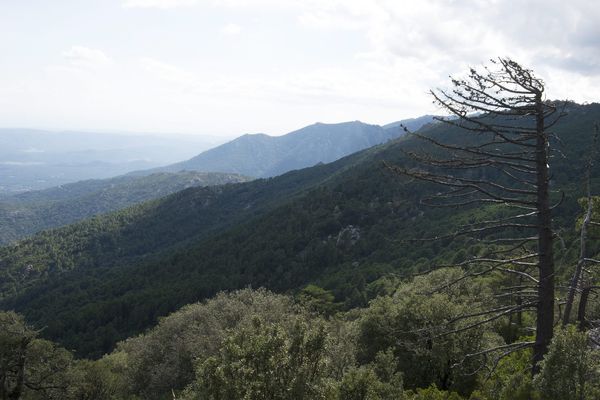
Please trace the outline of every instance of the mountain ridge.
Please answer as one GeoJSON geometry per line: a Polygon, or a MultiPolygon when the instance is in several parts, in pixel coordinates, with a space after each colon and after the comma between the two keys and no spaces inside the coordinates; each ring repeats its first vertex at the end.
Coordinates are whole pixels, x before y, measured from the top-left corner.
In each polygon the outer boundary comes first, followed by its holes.
{"type": "Polygon", "coordinates": [[[141,202],[155,199],[191,187],[219,185],[242,182],[246,182],[251,179],[237,174],[183,171],[175,173],[157,173],[146,176],[123,176],[107,179],[86,180],[37,191],[30,191],[0,198],[0,245],[9,243],[43,230],[55,228],[100,214],[118,210],[141,202]]]}
{"type": "MultiPolygon", "coordinates": [[[[243,135],[227,143],[204,152],[186,161],[144,171],[137,171],[132,174],[143,174],[160,171],[173,172],[184,170],[227,172],[262,178],[276,176],[291,170],[309,167],[319,163],[328,163],[350,154],[399,137],[405,132],[393,126],[387,128],[358,121],[349,121],[332,124],[318,122],[280,136],[271,136],[261,133],[243,135]]],[[[406,120],[415,130],[432,120],[428,117],[406,120]]]]}
{"type": "MultiPolygon", "coordinates": [[[[281,136],[271,136],[261,133],[243,135],[221,146],[203,153],[189,160],[164,167],[102,180],[86,180],[37,191],[30,191],[18,194],[0,196],[0,244],[6,244],[41,230],[54,228],[102,213],[117,210],[141,201],[153,199],[183,189],[188,186],[208,185],[248,180],[238,172],[213,172],[214,170],[251,172],[255,175],[268,177],[294,170],[335,160],[362,149],[388,141],[403,134],[396,126],[385,128],[375,125],[366,124],[357,120],[333,124],[318,122],[281,136]],[[192,179],[191,173],[204,173],[193,178],[201,181],[194,184],[187,184],[186,179],[192,179]],[[152,187],[157,193],[141,193],[144,185],[148,188],[152,187]],[[158,174],[171,174],[172,183],[158,174]],[[126,183],[133,187],[127,195],[126,183]],[[208,172],[214,174],[212,178],[207,176],[208,172]],[[164,188],[160,187],[159,182],[163,182],[164,188]],[[111,207],[110,201],[116,202],[111,207]]],[[[428,115],[418,118],[400,121],[415,129],[432,120],[428,115]]],[[[104,169],[106,163],[95,161],[91,155],[86,165],[104,169]]],[[[106,143],[105,138],[92,136],[92,142],[108,148],[112,143],[106,143]]],[[[24,130],[34,138],[40,135],[53,136],[52,132],[24,130]]],[[[68,149],[77,149],[82,145],[74,142],[68,149]]],[[[45,151],[34,151],[33,157],[39,157],[45,151]]],[[[69,136],[78,137],[79,133],[70,131],[69,136]]],[[[21,146],[33,144],[26,140],[21,146]]],[[[42,146],[52,151],[54,147],[42,146]]],[[[128,144],[128,146],[136,145],[135,141],[128,144]]],[[[80,150],[82,157],[86,152],[80,150]]]]}
{"type": "MultiPolygon", "coordinates": [[[[165,198],[49,232],[42,233],[15,246],[0,248],[1,308],[14,309],[25,314],[31,322],[47,327],[45,334],[85,354],[98,356],[109,350],[114,343],[155,323],[157,318],[185,304],[207,298],[219,291],[262,286],[278,292],[295,291],[313,282],[333,293],[335,300],[349,308],[366,305],[369,292],[378,290],[370,284],[385,274],[401,276],[426,270],[431,266],[450,260],[460,261],[483,250],[478,242],[460,238],[434,242],[410,242],[405,239],[427,237],[455,226],[486,218],[497,218],[493,207],[452,210],[423,208],[418,199],[438,189],[432,185],[401,179],[386,168],[384,162],[410,166],[406,153],[423,145],[409,136],[350,155],[332,163],[290,172],[277,177],[222,187],[188,189],[165,198]]],[[[587,106],[569,105],[570,114],[554,127],[563,141],[566,159],[556,158],[553,164],[555,187],[569,193],[554,220],[560,226],[573,228],[580,208],[577,201],[582,192],[579,181],[582,165],[574,161],[581,160],[592,140],[593,124],[600,116],[600,103],[587,106]]],[[[435,123],[428,128],[427,134],[461,141],[466,137],[459,129],[435,123]]],[[[600,187],[599,163],[595,167],[593,189],[600,187]]],[[[568,243],[569,230],[563,232],[568,243]]]]}

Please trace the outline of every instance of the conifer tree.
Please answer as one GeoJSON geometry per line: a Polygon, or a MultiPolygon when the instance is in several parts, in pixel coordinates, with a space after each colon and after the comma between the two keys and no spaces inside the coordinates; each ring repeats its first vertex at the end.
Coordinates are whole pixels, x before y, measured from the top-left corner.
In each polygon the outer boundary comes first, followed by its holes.
{"type": "Polygon", "coordinates": [[[475,257],[458,264],[472,274],[500,271],[520,277],[526,282],[510,289],[515,298],[522,299],[517,303],[491,310],[487,314],[465,315],[464,318],[474,318],[473,326],[527,310],[535,310],[536,318],[535,342],[510,344],[503,349],[507,352],[530,344],[533,348],[533,374],[538,371],[538,364],[546,353],[553,336],[555,296],[552,212],[556,205],[551,204],[550,178],[551,139],[553,135],[550,130],[563,114],[555,103],[545,100],[545,83],[532,72],[509,58],[491,60],[492,65],[480,71],[472,67],[465,79],[452,78],[452,87],[448,90],[440,89],[431,91],[434,101],[449,117],[437,118],[443,123],[459,129],[461,137],[425,135],[417,132],[411,134],[430,146],[427,152],[415,150],[407,153],[417,167],[393,165],[388,167],[399,174],[440,186],[442,190],[433,196],[422,199],[422,203],[434,207],[468,207],[476,205],[494,205],[500,216],[462,226],[451,233],[421,240],[437,240],[465,235],[475,237],[480,241],[502,246],[503,250],[484,257],[475,257]]]}

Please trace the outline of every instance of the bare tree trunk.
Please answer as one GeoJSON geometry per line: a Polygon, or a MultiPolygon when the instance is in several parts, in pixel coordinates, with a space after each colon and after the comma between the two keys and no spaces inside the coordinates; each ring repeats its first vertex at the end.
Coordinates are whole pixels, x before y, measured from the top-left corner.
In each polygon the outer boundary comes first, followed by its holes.
{"type": "Polygon", "coordinates": [[[585,330],[587,326],[586,320],[585,318],[587,303],[592,287],[585,287],[582,291],[580,298],[578,310],[577,320],[578,322],[578,326],[580,330],[585,330]]]}
{"type": "MultiPolygon", "coordinates": [[[[600,134],[600,126],[596,122],[594,140],[592,147],[592,151],[589,158],[587,166],[587,207],[586,214],[582,223],[581,234],[581,248],[579,261],[570,286],[567,300],[568,312],[570,313],[575,294],[576,288],[579,281],[584,281],[583,272],[587,261],[598,262],[587,258],[587,231],[590,224],[595,224],[592,222],[593,210],[593,198],[591,194],[591,187],[592,169],[598,145],[597,145],[600,134]]],[[[595,288],[591,282],[589,282],[581,285],[582,289],[578,308],[577,323],[580,330],[585,330],[587,326],[585,318],[587,304],[590,292],[595,288]]],[[[569,315],[565,316],[564,324],[568,323],[569,315]]]]}
{"type": "Polygon", "coordinates": [[[534,375],[539,371],[539,363],[543,358],[553,337],[554,315],[554,265],[552,219],[549,197],[548,152],[548,138],[544,131],[543,103],[540,92],[536,97],[536,129],[537,133],[536,148],[537,180],[538,224],[539,234],[538,238],[539,260],[539,274],[538,297],[536,329],[536,338],[533,350],[533,366],[532,371],[534,375]]]}
{"type": "Polygon", "coordinates": [[[591,172],[588,168],[587,191],[587,210],[582,224],[580,238],[580,256],[574,273],[570,285],[565,306],[565,311],[563,321],[563,326],[568,325],[576,291],[576,290],[582,277],[582,273],[585,266],[587,255],[586,243],[587,241],[587,230],[591,220],[593,208],[593,200],[591,195],[590,182],[591,172]]]}
{"type": "MultiPolygon", "coordinates": [[[[523,303],[523,301],[522,297],[520,293],[517,293],[516,304],[518,308],[517,317],[517,325],[518,327],[522,327],[523,325],[522,312],[521,308],[523,303]]],[[[520,274],[518,277],[518,285],[522,285],[523,283],[523,278],[520,274]]]]}
{"type": "Polygon", "coordinates": [[[435,147],[439,151],[423,152],[418,150],[405,153],[420,166],[409,168],[398,166],[391,169],[397,173],[444,187],[444,191],[421,199],[421,203],[436,207],[455,207],[496,204],[507,211],[506,217],[477,221],[463,225],[448,235],[437,235],[420,240],[437,240],[462,236],[475,236],[484,243],[506,245],[505,249],[492,253],[492,257],[476,257],[453,266],[487,268],[478,272],[470,272],[473,276],[495,271],[516,274],[527,279],[529,284],[517,286],[512,299],[518,301],[517,305],[508,309],[490,310],[488,320],[472,322],[474,326],[516,313],[518,319],[521,312],[536,308],[536,338],[533,344],[532,370],[535,375],[553,337],[555,298],[555,273],[553,248],[552,209],[550,202],[549,162],[550,155],[549,138],[554,135],[549,131],[565,114],[553,103],[544,101],[544,83],[531,72],[510,59],[491,60],[498,69],[493,71],[487,68],[483,74],[473,68],[466,79],[452,79],[453,89],[431,91],[434,101],[456,118],[440,118],[443,122],[475,137],[475,142],[461,141],[454,143],[450,140],[422,134],[415,132],[414,136],[435,147]],[[523,301],[522,296],[531,300],[532,282],[535,287],[535,301],[523,301]],[[522,231],[532,232],[524,235],[515,233],[522,231]],[[504,232],[509,235],[497,235],[504,232]]]}

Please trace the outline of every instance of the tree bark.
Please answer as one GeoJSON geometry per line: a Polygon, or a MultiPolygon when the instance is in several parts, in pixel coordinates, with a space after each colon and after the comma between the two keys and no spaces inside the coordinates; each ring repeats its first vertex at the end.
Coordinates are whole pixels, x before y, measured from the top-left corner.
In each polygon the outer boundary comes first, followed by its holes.
{"type": "Polygon", "coordinates": [[[533,365],[532,372],[535,376],[539,371],[539,364],[546,353],[553,336],[554,316],[554,266],[553,243],[552,218],[549,196],[548,137],[544,129],[544,114],[541,93],[537,93],[536,98],[536,129],[537,133],[536,148],[537,182],[538,224],[539,274],[538,297],[536,329],[536,338],[533,350],[533,365]]]}
{"type": "MultiPolygon", "coordinates": [[[[487,243],[518,243],[495,258],[477,257],[454,266],[472,266],[489,267],[488,271],[501,271],[526,277],[536,285],[536,301],[529,304],[536,307],[536,339],[534,343],[532,362],[534,375],[539,371],[539,363],[546,353],[553,336],[555,299],[555,272],[553,248],[552,209],[550,202],[549,160],[550,156],[549,139],[553,134],[548,131],[564,114],[555,104],[543,101],[544,87],[543,81],[535,77],[532,72],[509,59],[501,58],[492,62],[499,67],[496,71],[487,69],[483,74],[472,68],[466,79],[452,79],[453,89],[430,91],[436,103],[457,119],[439,118],[443,122],[460,129],[475,138],[475,142],[454,142],[416,132],[412,135],[436,147],[437,151],[422,154],[417,149],[406,154],[418,163],[418,167],[392,167],[397,173],[444,187],[444,191],[421,199],[421,203],[435,207],[453,207],[497,204],[508,212],[500,218],[466,223],[446,236],[437,235],[421,240],[437,240],[462,236],[470,236],[487,243]],[[536,234],[520,236],[517,232],[530,230],[536,234]],[[505,231],[509,236],[494,235],[505,231]]],[[[521,312],[522,308],[518,306],[507,313],[499,310],[494,318],[521,312]]],[[[522,288],[518,288],[513,300],[521,301],[522,288]]]]}
{"type": "Polygon", "coordinates": [[[582,291],[580,298],[578,310],[577,320],[578,322],[578,326],[580,330],[585,330],[587,327],[587,325],[585,317],[587,304],[590,292],[592,288],[590,287],[585,287],[582,291]]]}
{"type": "Polygon", "coordinates": [[[580,256],[574,273],[570,285],[565,306],[565,310],[563,320],[563,326],[568,325],[575,295],[575,293],[581,279],[583,270],[587,256],[586,241],[587,243],[587,229],[591,220],[593,208],[593,200],[591,195],[590,182],[590,172],[588,169],[587,200],[588,201],[586,214],[582,223],[580,238],[580,256]]]}

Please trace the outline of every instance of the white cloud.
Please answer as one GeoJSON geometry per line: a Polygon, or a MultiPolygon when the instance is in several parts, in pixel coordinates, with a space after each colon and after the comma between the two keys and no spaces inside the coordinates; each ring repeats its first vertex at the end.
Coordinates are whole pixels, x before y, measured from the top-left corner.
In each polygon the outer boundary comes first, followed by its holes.
{"type": "Polygon", "coordinates": [[[149,57],[139,59],[141,66],[148,72],[155,77],[164,81],[181,84],[193,84],[196,79],[193,74],[190,73],[181,68],[149,57]]]}
{"type": "Polygon", "coordinates": [[[195,5],[197,2],[197,0],[125,0],[122,4],[123,7],[128,8],[157,8],[164,9],[195,5]]]}
{"type": "Polygon", "coordinates": [[[63,52],[62,55],[69,63],[71,65],[75,67],[92,68],[96,68],[109,66],[113,64],[113,60],[102,51],[97,49],[93,49],[82,46],[73,46],[68,50],[63,52]]]}
{"type": "MultiPolygon", "coordinates": [[[[307,0],[218,0],[211,0],[210,3],[215,6],[221,6],[233,8],[245,7],[250,8],[262,7],[277,8],[296,8],[302,6],[302,4],[307,2],[307,0]]],[[[308,0],[309,2],[314,0],[308,0]]]]}
{"type": "Polygon", "coordinates": [[[262,101],[271,104],[318,105],[334,105],[347,104],[393,108],[413,108],[408,103],[424,99],[428,103],[424,90],[416,90],[404,82],[404,70],[411,69],[413,74],[418,73],[420,65],[412,63],[399,73],[385,66],[375,70],[368,66],[359,80],[354,72],[338,67],[281,72],[275,74],[268,72],[257,75],[243,75],[215,74],[205,76],[165,62],[150,58],[142,58],[139,63],[155,82],[151,86],[161,85],[170,95],[174,101],[195,103],[200,99],[219,100],[226,103],[234,98],[246,102],[262,101]]]}
{"type": "Polygon", "coordinates": [[[233,23],[229,23],[221,28],[221,32],[222,34],[231,36],[240,34],[242,30],[241,26],[238,25],[233,23]]]}
{"type": "MultiPolygon", "coordinates": [[[[396,70],[405,72],[405,82],[425,89],[446,83],[448,74],[465,72],[468,65],[479,65],[496,56],[509,56],[533,69],[540,76],[546,78],[551,96],[564,93],[570,82],[561,82],[557,77],[577,76],[582,88],[586,81],[592,88],[600,73],[600,23],[600,8],[588,0],[574,0],[568,3],[560,0],[527,0],[518,3],[494,0],[480,0],[465,2],[446,0],[426,0],[410,2],[391,0],[305,0],[297,21],[309,29],[352,29],[363,33],[370,43],[369,50],[357,54],[358,59],[371,62],[374,67],[389,66],[389,71],[396,70]],[[410,60],[420,63],[420,71],[405,67],[410,60]]],[[[592,89],[593,96],[600,97],[600,89],[592,89]]],[[[583,97],[575,92],[572,96],[583,97]]]]}
{"type": "MultiPolygon", "coordinates": [[[[452,0],[421,0],[417,1],[373,0],[212,0],[213,6],[229,8],[270,10],[286,9],[286,13],[295,15],[300,26],[327,35],[332,31],[352,31],[366,39],[368,46],[356,51],[356,64],[336,66],[343,76],[354,75],[349,81],[354,89],[353,98],[360,97],[358,90],[365,90],[365,98],[369,98],[376,91],[388,98],[394,88],[371,89],[375,73],[387,74],[387,79],[401,85],[403,93],[425,93],[429,88],[447,85],[449,75],[460,74],[467,71],[467,67],[481,65],[491,58],[507,56],[534,70],[536,74],[546,80],[550,97],[563,97],[571,89],[588,87],[584,94],[571,91],[569,97],[579,101],[600,97],[600,89],[596,85],[600,74],[600,7],[588,0],[525,0],[516,2],[497,0],[475,0],[467,2],[452,0]]],[[[338,77],[332,73],[330,86],[339,87],[339,92],[350,91],[337,84],[338,77]]],[[[316,71],[305,71],[308,76],[316,71]]]]}
{"type": "MultiPolygon", "coordinates": [[[[32,56],[22,57],[21,63],[0,63],[0,86],[7,95],[0,98],[0,117],[27,120],[33,109],[49,121],[66,114],[79,119],[81,126],[100,127],[111,122],[116,128],[200,131],[205,129],[234,134],[249,131],[283,132],[317,120],[334,121],[360,119],[377,124],[436,111],[427,92],[431,88],[448,86],[448,75],[459,75],[495,56],[511,56],[545,80],[548,97],[588,101],[600,101],[600,7],[591,0],[524,0],[520,1],[494,0],[405,0],[118,0],[123,7],[171,8],[189,6],[184,15],[171,12],[159,25],[152,12],[120,18],[109,5],[104,15],[89,6],[61,14],[66,18],[78,18],[88,24],[63,24],[72,37],[93,37],[101,26],[112,30],[102,40],[121,54],[118,63],[101,51],[76,45],[64,53],[64,62],[46,67],[47,79],[27,74],[32,56]],[[243,35],[243,43],[226,36],[243,35]]],[[[11,57],[18,60],[22,46],[16,41],[11,57]]],[[[15,24],[14,29],[28,39],[27,27],[15,24]]],[[[49,62],[40,50],[38,64],[41,68],[49,62]]]]}

